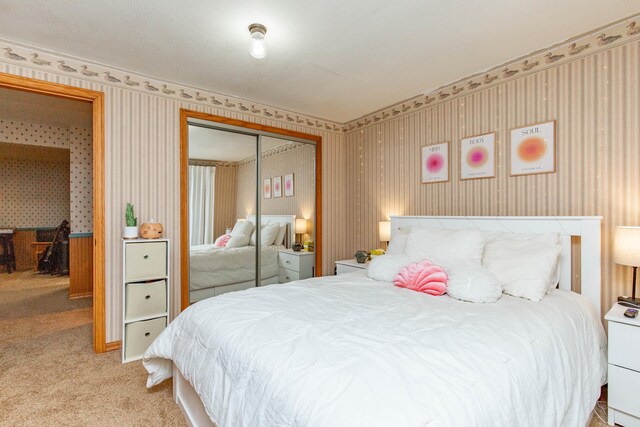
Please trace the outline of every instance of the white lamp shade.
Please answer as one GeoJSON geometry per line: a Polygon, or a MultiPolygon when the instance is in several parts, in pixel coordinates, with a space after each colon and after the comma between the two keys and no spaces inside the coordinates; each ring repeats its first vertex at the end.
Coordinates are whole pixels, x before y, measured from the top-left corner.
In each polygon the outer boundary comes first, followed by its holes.
{"type": "Polygon", "coordinates": [[[308,222],[306,219],[302,218],[296,218],[295,223],[295,233],[298,234],[306,234],[308,226],[308,222]]]}
{"type": "Polygon", "coordinates": [[[390,241],[391,233],[391,223],[388,221],[380,221],[379,224],[379,240],[382,242],[386,242],[390,241]]]}
{"type": "Polygon", "coordinates": [[[634,227],[618,226],[615,230],[613,259],[615,263],[623,265],[634,266],[640,266],[640,227],[634,227]]]}

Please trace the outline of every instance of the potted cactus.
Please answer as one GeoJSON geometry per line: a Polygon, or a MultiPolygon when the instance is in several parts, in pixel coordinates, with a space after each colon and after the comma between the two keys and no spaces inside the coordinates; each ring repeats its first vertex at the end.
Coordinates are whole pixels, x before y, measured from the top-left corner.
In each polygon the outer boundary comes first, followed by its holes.
{"type": "Polygon", "coordinates": [[[137,219],[134,215],[134,207],[131,203],[127,203],[125,214],[126,222],[126,227],[124,227],[124,233],[123,237],[126,239],[134,239],[138,238],[138,234],[137,219]]]}

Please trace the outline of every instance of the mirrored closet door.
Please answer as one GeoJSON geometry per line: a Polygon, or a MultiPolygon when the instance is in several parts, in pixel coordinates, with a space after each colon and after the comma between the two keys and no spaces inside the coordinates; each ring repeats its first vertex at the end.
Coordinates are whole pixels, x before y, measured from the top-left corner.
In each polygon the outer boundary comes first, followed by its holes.
{"type": "MultiPolygon", "coordinates": [[[[188,271],[188,302],[192,303],[229,292],[313,277],[315,273],[316,247],[316,142],[194,118],[187,121],[188,162],[187,169],[187,194],[181,199],[187,203],[188,239],[188,257],[183,257],[183,280],[188,271]]],[[[183,296],[187,293],[183,287],[183,296]]]]}

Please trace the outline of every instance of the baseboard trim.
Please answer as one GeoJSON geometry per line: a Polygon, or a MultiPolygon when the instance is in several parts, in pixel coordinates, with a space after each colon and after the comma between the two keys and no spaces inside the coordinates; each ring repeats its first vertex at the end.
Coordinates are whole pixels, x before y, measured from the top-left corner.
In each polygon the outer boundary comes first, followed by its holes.
{"type": "Polygon", "coordinates": [[[92,297],[93,296],[93,292],[89,292],[85,293],[71,294],[69,296],[69,299],[76,299],[92,297]]]}
{"type": "Polygon", "coordinates": [[[105,350],[106,352],[118,350],[121,348],[121,341],[112,341],[114,342],[110,342],[106,343],[105,348],[105,350]]]}

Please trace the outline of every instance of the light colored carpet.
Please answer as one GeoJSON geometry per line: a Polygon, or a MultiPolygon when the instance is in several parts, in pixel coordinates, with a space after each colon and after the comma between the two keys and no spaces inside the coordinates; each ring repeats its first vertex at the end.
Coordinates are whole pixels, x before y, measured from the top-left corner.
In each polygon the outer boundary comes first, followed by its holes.
{"type": "Polygon", "coordinates": [[[0,273],[0,426],[185,426],[183,416],[172,398],[172,384],[170,380],[151,390],[145,388],[146,372],[139,361],[121,365],[119,351],[96,355],[92,348],[92,320],[91,299],[68,300],[68,277],[44,276],[28,271],[11,274],[0,273]]]}
{"type": "MultiPolygon", "coordinates": [[[[121,365],[119,351],[96,355],[92,348],[92,321],[91,298],[68,301],[68,278],[43,276],[30,272],[0,273],[0,426],[182,426],[186,424],[180,411],[172,398],[172,382],[166,381],[152,390],[145,389],[146,372],[139,361],[121,365]]],[[[605,427],[606,423],[601,422],[595,414],[589,427],[605,427]]],[[[596,409],[602,418],[606,420],[606,405],[596,409]]]]}

